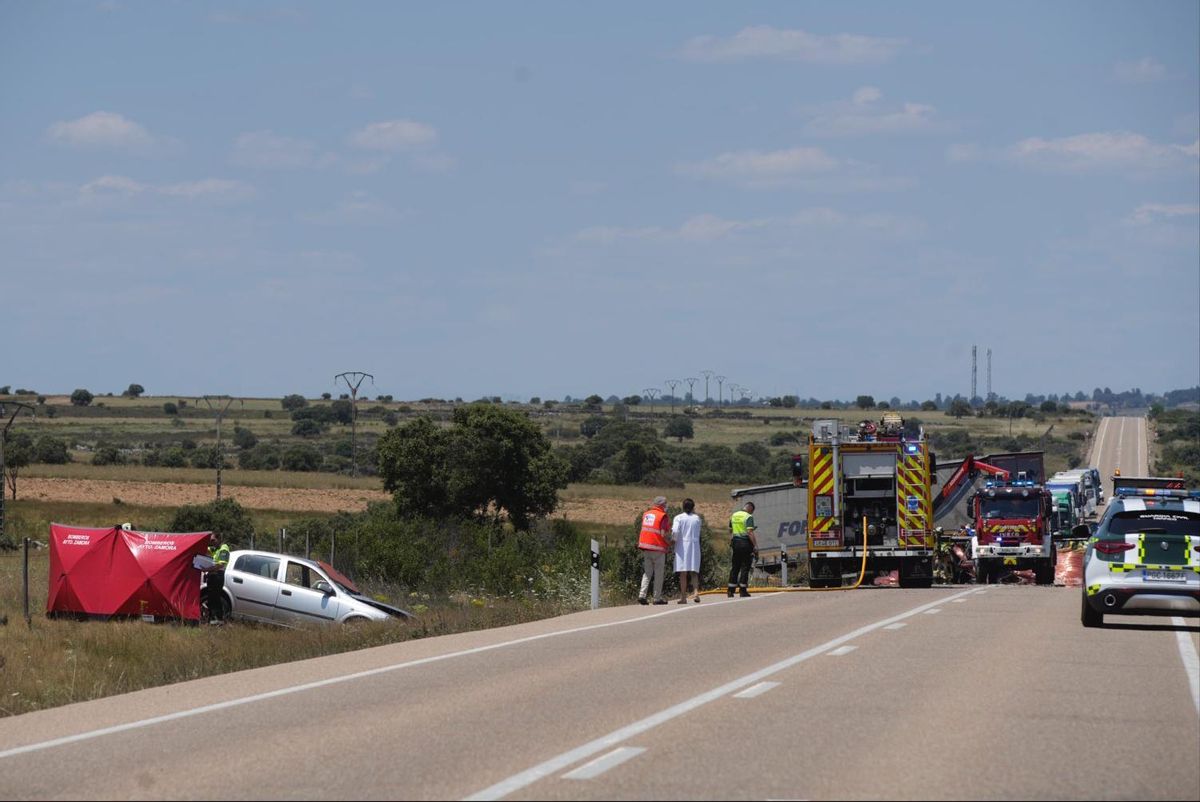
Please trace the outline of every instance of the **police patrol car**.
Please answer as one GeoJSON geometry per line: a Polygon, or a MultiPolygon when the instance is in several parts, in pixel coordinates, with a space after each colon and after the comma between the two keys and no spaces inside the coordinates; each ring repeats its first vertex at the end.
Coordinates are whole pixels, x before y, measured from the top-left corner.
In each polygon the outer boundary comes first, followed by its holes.
{"type": "Polygon", "coordinates": [[[1105,614],[1200,615],[1200,491],[1182,489],[1182,481],[1156,478],[1138,480],[1113,477],[1117,486],[1103,518],[1087,545],[1084,557],[1084,576],[1081,620],[1085,627],[1102,627],[1105,614]]]}

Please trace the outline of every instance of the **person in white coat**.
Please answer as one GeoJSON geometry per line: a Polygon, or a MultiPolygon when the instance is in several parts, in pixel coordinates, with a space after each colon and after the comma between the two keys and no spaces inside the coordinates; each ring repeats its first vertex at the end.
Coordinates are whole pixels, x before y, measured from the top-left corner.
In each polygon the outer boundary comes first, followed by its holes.
{"type": "Polygon", "coordinates": [[[689,498],[683,501],[682,506],[683,512],[673,519],[672,528],[674,543],[675,566],[680,590],[679,604],[687,604],[689,587],[692,592],[691,601],[700,603],[699,588],[701,518],[694,511],[695,502],[689,498]]]}

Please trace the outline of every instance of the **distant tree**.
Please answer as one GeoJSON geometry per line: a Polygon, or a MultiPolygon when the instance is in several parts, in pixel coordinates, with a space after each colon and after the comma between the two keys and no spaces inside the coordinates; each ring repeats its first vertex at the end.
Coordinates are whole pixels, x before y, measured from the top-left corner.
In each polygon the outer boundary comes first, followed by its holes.
{"type": "Polygon", "coordinates": [[[536,406],[541,404],[541,398],[537,396],[533,396],[528,403],[532,406],[536,406]]]}
{"type": "Polygon", "coordinates": [[[168,415],[177,415],[179,411],[178,406],[173,402],[168,401],[163,403],[163,412],[168,415]]]}
{"type": "Polygon", "coordinates": [[[820,405],[820,409],[825,410],[830,410],[834,407],[831,401],[823,401],[820,405]]]}
{"type": "Polygon", "coordinates": [[[139,398],[145,391],[143,386],[132,382],[125,391],[123,391],[122,395],[130,398],[139,398]]]}
{"type": "Polygon", "coordinates": [[[228,462],[223,455],[219,455],[215,444],[211,445],[207,445],[196,448],[191,454],[191,464],[193,468],[215,469],[219,466],[223,468],[229,467],[228,462]]]}
{"type": "Polygon", "coordinates": [[[309,401],[301,395],[297,394],[290,394],[282,398],[280,402],[283,409],[293,413],[296,410],[307,406],[309,401]]]}
{"type": "Polygon", "coordinates": [[[1058,411],[1058,403],[1055,401],[1047,400],[1040,403],[1039,409],[1044,413],[1054,413],[1058,411]]]}
{"type": "Polygon", "coordinates": [[[635,394],[633,395],[627,396],[622,399],[622,403],[628,406],[639,406],[643,399],[640,395],[635,394]]]}
{"type": "Polygon", "coordinates": [[[601,411],[603,403],[603,398],[597,394],[592,394],[585,399],[583,403],[584,409],[588,411],[601,411]]]}
{"type": "Polygon", "coordinates": [[[169,532],[213,532],[223,542],[234,548],[249,546],[254,530],[252,517],[236,500],[227,497],[201,505],[186,505],[178,508],[167,527],[169,532]]]}
{"type": "Polygon", "coordinates": [[[9,395],[11,391],[11,385],[4,385],[0,387],[0,395],[9,395]]]}
{"type": "Polygon", "coordinates": [[[92,464],[97,466],[118,465],[123,465],[127,463],[125,455],[115,446],[107,444],[102,444],[97,447],[93,454],[92,464]]]}
{"type": "Polygon", "coordinates": [[[964,398],[955,398],[950,404],[946,412],[946,414],[954,417],[959,420],[964,416],[973,414],[970,404],[964,398]]]}
{"type": "Polygon", "coordinates": [[[559,403],[555,400],[551,399],[548,399],[543,402],[543,408],[549,410],[554,408],[559,403]]]}
{"type": "Polygon", "coordinates": [[[688,417],[681,415],[676,415],[669,419],[664,429],[664,437],[675,437],[680,444],[684,438],[692,439],[694,436],[694,426],[692,420],[688,417]]]}
{"type": "Polygon", "coordinates": [[[784,395],[782,398],[782,407],[790,409],[798,407],[799,400],[796,395],[784,395]]]}
{"type": "Polygon", "coordinates": [[[920,404],[920,409],[923,411],[936,411],[938,408],[937,404],[932,400],[926,400],[920,404]]]}
{"type": "Polygon", "coordinates": [[[286,471],[313,472],[319,470],[322,461],[320,452],[313,446],[305,444],[299,444],[287,448],[282,455],[281,466],[286,471]]]}
{"type": "Polygon", "coordinates": [[[81,388],[73,391],[70,397],[70,401],[72,405],[83,407],[89,406],[92,402],[94,398],[93,394],[87,390],[81,388]]]}
{"type": "Polygon", "coordinates": [[[49,435],[38,436],[35,446],[35,462],[43,464],[68,464],[71,460],[67,445],[64,441],[49,435]]]}
{"type": "Polygon", "coordinates": [[[175,468],[187,467],[187,459],[184,451],[181,447],[175,446],[164,450],[160,458],[160,464],[162,467],[175,468]]]}
{"type": "Polygon", "coordinates": [[[397,425],[399,419],[396,413],[388,410],[382,417],[383,422],[388,426],[393,426],[397,425]]]}
{"type": "Polygon", "coordinates": [[[886,410],[890,408],[889,402],[881,400],[876,404],[876,408],[880,410],[886,410]]]}
{"type": "Polygon", "coordinates": [[[874,407],[875,403],[873,396],[869,395],[858,395],[855,402],[857,408],[865,410],[874,407]]]}
{"type": "Polygon", "coordinates": [[[45,395],[38,395],[36,401],[37,405],[44,405],[47,399],[45,395]]]}
{"type": "Polygon", "coordinates": [[[241,449],[248,449],[252,448],[257,444],[258,438],[251,430],[236,425],[234,428],[233,441],[236,446],[241,449]]]}
{"type": "Polygon", "coordinates": [[[296,421],[293,425],[291,432],[293,435],[303,437],[315,437],[320,435],[324,431],[322,424],[315,420],[306,418],[296,421]]]}
{"type": "Polygon", "coordinates": [[[336,400],[330,405],[333,421],[343,425],[349,425],[353,420],[354,415],[352,402],[348,400],[336,400]]]}
{"type": "Polygon", "coordinates": [[[621,479],[627,483],[634,483],[642,481],[646,476],[661,467],[663,460],[661,452],[656,448],[635,440],[626,443],[618,454],[617,463],[621,479]]]}
{"type": "MultiPolygon", "coordinates": [[[[20,471],[34,461],[35,455],[34,443],[32,437],[23,431],[9,433],[4,442],[5,468],[6,477],[1,477],[6,479],[13,500],[17,500],[17,482],[20,471]]],[[[0,486],[0,494],[4,487],[0,486]]]]}
{"type": "Polygon", "coordinates": [[[580,425],[580,433],[586,438],[593,438],[602,428],[610,423],[612,419],[599,415],[592,415],[585,419],[580,425]]]}
{"type": "Polygon", "coordinates": [[[332,398],[332,394],[329,392],[325,392],[321,394],[321,398],[324,400],[329,400],[332,398]]]}

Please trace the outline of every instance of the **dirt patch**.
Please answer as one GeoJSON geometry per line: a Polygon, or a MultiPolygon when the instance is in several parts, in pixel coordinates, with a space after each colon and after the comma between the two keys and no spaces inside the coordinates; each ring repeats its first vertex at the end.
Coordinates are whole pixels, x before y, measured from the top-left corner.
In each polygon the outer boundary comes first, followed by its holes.
{"type": "MultiPolygon", "coordinates": [[[[211,485],[83,479],[25,478],[20,481],[21,498],[46,501],[109,504],[116,498],[132,506],[171,507],[206,503],[214,499],[214,489],[211,485]]],[[[223,496],[232,497],[246,508],[306,512],[363,511],[369,503],[390,500],[390,494],[383,491],[360,489],[330,489],[278,488],[225,485],[222,490],[223,496]]],[[[570,520],[632,527],[645,506],[627,499],[588,498],[563,501],[554,516],[570,520]]],[[[696,510],[711,522],[727,520],[728,510],[719,505],[699,503],[696,510]]]]}
{"type": "MultiPolygon", "coordinates": [[[[206,503],[214,499],[213,486],[181,483],[130,482],[99,480],[28,478],[20,482],[21,498],[63,502],[112,503],[115,498],[126,504],[137,506],[168,507],[206,503]]],[[[382,491],[342,489],[266,488],[227,485],[222,488],[222,495],[233,498],[247,508],[315,512],[362,511],[370,502],[390,500],[390,495],[382,491]]]]}

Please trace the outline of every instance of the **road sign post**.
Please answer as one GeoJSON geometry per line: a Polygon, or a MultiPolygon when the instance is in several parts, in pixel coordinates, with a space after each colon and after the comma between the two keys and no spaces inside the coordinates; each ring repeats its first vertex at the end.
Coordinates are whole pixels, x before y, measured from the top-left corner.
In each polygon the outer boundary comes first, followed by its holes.
{"type": "Polygon", "coordinates": [[[600,578],[599,569],[600,559],[599,544],[597,540],[591,539],[591,610],[599,609],[599,582],[600,578]]]}

